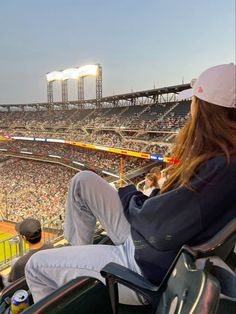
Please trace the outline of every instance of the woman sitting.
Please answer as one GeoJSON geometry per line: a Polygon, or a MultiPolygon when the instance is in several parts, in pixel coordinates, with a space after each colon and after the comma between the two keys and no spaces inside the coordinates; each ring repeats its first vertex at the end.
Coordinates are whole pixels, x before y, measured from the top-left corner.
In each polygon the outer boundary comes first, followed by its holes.
{"type": "MultiPolygon", "coordinates": [[[[35,302],[47,295],[70,280],[80,276],[90,276],[105,282],[99,271],[109,262],[115,262],[128,268],[142,275],[155,284],[159,284],[183,244],[194,245],[200,244],[209,239],[236,216],[236,137],[235,64],[225,64],[208,69],[201,74],[194,85],[191,107],[191,116],[183,129],[179,132],[173,151],[173,156],[181,162],[168,168],[168,177],[161,190],[161,194],[149,198],[133,186],[122,187],[118,192],[100,177],[89,171],[80,172],[73,177],[70,184],[66,206],[65,237],[73,246],[38,252],[32,256],[26,267],[26,278],[35,302]],[[94,231],[97,218],[115,245],[92,245],[94,231]]],[[[124,286],[119,286],[120,303],[129,304],[139,304],[143,301],[135,293],[124,286]]]]}

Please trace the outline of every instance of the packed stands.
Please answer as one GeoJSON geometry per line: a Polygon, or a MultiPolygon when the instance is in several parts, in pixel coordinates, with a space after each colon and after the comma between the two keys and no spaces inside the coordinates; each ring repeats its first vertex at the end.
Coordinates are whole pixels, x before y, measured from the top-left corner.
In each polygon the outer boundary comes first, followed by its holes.
{"type": "MultiPolygon", "coordinates": [[[[168,156],[171,149],[171,143],[179,129],[184,123],[187,117],[189,109],[189,102],[145,104],[106,108],[56,110],[20,111],[0,112],[0,130],[1,134],[8,137],[15,136],[72,140],[99,145],[168,156]]],[[[55,156],[66,162],[72,160],[85,165],[83,169],[102,170],[119,175],[120,167],[120,155],[58,143],[36,142],[21,140],[0,141],[0,160],[5,161],[8,157],[4,155],[4,151],[10,152],[10,157],[20,157],[24,154],[33,154],[28,158],[33,157],[45,163],[29,160],[10,159],[9,163],[0,168],[1,176],[1,189],[7,197],[7,215],[9,220],[17,221],[31,211],[37,218],[58,220],[59,215],[63,217],[63,209],[69,178],[79,170],[67,168],[55,163],[55,156]]],[[[149,160],[126,156],[123,159],[123,172],[126,174],[136,169],[141,169],[150,164],[149,160]]],[[[142,172],[137,174],[138,179],[143,176],[142,172]]]]}
{"type": "Polygon", "coordinates": [[[6,135],[23,136],[29,136],[47,138],[59,138],[80,141],[86,143],[94,143],[112,147],[123,148],[139,151],[153,152],[157,149],[159,153],[168,154],[170,145],[179,129],[185,122],[188,115],[189,107],[189,102],[185,102],[175,103],[168,103],[149,105],[130,106],[115,108],[83,109],[79,109],[29,112],[25,111],[1,112],[0,121],[1,132],[6,135]]]}

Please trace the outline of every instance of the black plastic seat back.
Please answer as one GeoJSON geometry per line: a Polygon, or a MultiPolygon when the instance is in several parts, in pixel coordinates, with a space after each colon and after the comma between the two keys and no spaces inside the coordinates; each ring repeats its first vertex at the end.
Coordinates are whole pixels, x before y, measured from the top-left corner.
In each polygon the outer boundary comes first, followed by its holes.
{"type": "Polygon", "coordinates": [[[106,288],[101,282],[93,278],[85,277],[81,277],[71,281],[55,291],[46,297],[42,300],[33,305],[23,312],[26,314],[78,314],[76,313],[83,314],[104,314],[102,313],[112,314],[109,298],[107,293],[106,288]]]}
{"type": "MultiPolygon", "coordinates": [[[[155,286],[138,274],[120,265],[114,263],[110,263],[104,267],[101,273],[106,279],[107,287],[109,291],[110,299],[114,314],[120,314],[121,307],[118,303],[119,298],[118,293],[118,283],[123,284],[141,295],[149,301],[153,308],[148,312],[161,314],[174,313],[182,314],[186,313],[201,314],[215,313],[218,305],[220,293],[220,287],[218,281],[204,269],[197,269],[195,263],[194,257],[187,251],[183,249],[179,253],[159,287],[155,286]]],[[[147,312],[146,311],[145,307],[143,307],[143,313],[147,312]]]]}
{"type": "Polygon", "coordinates": [[[227,263],[227,260],[234,249],[236,241],[236,218],[234,218],[222,229],[214,236],[208,241],[200,245],[192,247],[192,250],[197,254],[196,258],[199,258],[213,256],[217,256],[227,263]]]}
{"type": "Polygon", "coordinates": [[[196,269],[192,258],[187,252],[183,252],[178,259],[176,264],[166,284],[166,289],[162,292],[159,304],[155,313],[160,314],[174,313],[183,314],[183,313],[202,314],[216,313],[218,306],[220,293],[220,289],[218,281],[206,271],[196,269]]]}
{"type": "Polygon", "coordinates": [[[210,256],[217,256],[229,266],[233,269],[234,263],[229,263],[229,257],[233,254],[236,240],[236,217],[227,224],[227,225],[208,241],[200,245],[193,247],[183,246],[181,250],[176,257],[159,287],[154,286],[144,278],[128,269],[120,265],[114,263],[110,263],[103,268],[101,273],[106,279],[108,289],[113,310],[113,313],[119,313],[120,307],[118,303],[119,298],[117,284],[122,284],[142,295],[152,304],[153,309],[153,313],[164,313],[179,313],[215,313],[220,297],[219,298],[220,285],[216,278],[205,269],[201,269],[197,270],[194,261],[199,258],[206,258],[210,256]]]}

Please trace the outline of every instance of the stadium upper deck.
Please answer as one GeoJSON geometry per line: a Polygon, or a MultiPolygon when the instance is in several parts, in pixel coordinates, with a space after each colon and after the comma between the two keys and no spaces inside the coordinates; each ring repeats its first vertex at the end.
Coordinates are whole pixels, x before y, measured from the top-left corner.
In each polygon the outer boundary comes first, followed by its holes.
{"type": "MultiPolygon", "coordinates": [[[[0,116],[0,131],[4,135],[25,137],[50,138],[78,141],[93,144],[163,155],[168,155],[171,143],[178,131],[185,122],[189,111],[189,101],[175,102],[176,94],[172,91],[179,91],[187,87],[186,85],[168,88],[160,90],[145,91],[138,93],[120,95],[116,104],[109,108],[103,108],[77,109],[69,107],[65,108],[57,107],[57,110],[42,110],[32,111],[27,107],[21,107],[24,105],[19,105],[20,111],[11,109],[10,111],[2,112],[0,116]],[[126,106],[119,105],[119,101],[122,102],[126,96],[126,106]],[[140,103],[136,102],[134,97],[139,98],[140,103]],[[143,95],[150,95],[150,100],[148,97],[144,98],[143,95]],[[129,96],[134,98],[127,100],[129,96]],[[147,105],[147,101],[152,102],[147,105]]],[[[44,109],[48,109],[45,105],[44,109]]]]}
{"type": "Polygon", "coordinates": [[[16,104],[0,104],[0,111],[31,111],[48,110],[46,109],[54,110],[63,109],[78,108],[97,108],[118,107],[131,105],[150,104],[163,103],[171,101],[175,101],[177,93],[189,88],[191,84],[180,84],[182,85],[177,85],[155,89],[141,91],[122,94],[109,96],[101,98],[100,100],[94,99],[79,101],[80,100],[73,101],[69,101],[65,103],[61,102],[53,102],[53,104],[43,103],[16,104]]]}

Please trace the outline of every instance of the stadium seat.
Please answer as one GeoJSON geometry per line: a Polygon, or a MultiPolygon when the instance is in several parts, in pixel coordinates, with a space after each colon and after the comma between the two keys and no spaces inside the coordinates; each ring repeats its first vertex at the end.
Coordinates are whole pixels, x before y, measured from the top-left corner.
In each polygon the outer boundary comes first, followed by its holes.
{"type": "Polygon", "coordinates": [[[154,313],[167,313],[164,309],[164,302],[168,308],[167,300],[170,300],[170,296],[175,293],[179,296],[176,300],[176,306],[183,306],[178,309],[179,313],[189,313],[186,309],[184,300],[179,301],[184,294],[184,289],[188,289],[188,304],[194,302],[194,295],[197,296],[197,291],[194,291],[197,282],[201,282],[200,278],[205,277],[207,279],[203,288],[212,293],[205,295],[213,298],[210,300],[204,299],[204,295],[198,295],[198,301],[200,302],[193,313],[207,313],[202,308],[200,312],[198,310],[201,306],[201,302],[210,302],[215,312],[217,305],[217,299],[220,300],[220,311],[217,313],[223,313],[226,308],[233,310],[236,305],[236,281],[234,273],[224,272],[221,267],[214,267],[209,261],[209,256],[217,256],[224,263],[234,269],[235,267],[235,258],[232,258],[236,240],[236,218],[231,221],[220,231],[208,241],[198,246],[192,247],[184,246],[179,253],[159,287],[153,285],[147,280],[141,276],[124,267],[114,263],[110,263],[104,267],[101,273],[106,279],[113,310],[113,313],[119,313],[118,293],[117,282],[125,285],[144,296],[152,306],[154,313]],[[232,284],[232,291],[229,296],[228,292],[221,299],[217,296],[218,291],[214,290],[214,286],[218,286],[217,281],[209,272],[213,272],[216,277],[220,279],[221,289],[222,290],[230,290],[224,287],[232,284]],[[191,259],[194,260],[201,258],[205,258],[204,269],[191,269],[191,259]],[[173,273],[180,274],[182,276],[173,275],[173,273]],[[229,280],[224,280],[227,274],[229,280]],[[192,287],[187,286],[188,281],[192,287]],[[196,276],[191,279],[192,275],[196,276]]]}
{"type": "Polygon", "coordinates": [[[42,300],[31,306],[26,310],[25,309],[24,314],[69,314],[67,313],[74,314],[78,313],[81,314],[102,314],[106,313],[108,314],[112,314],[109,298],[104,284],[93,278],[85,277],[80,277],[73,280],[63,286],[42,300]]]}
{"type": "Polygon", "coordinates": [[[218,306],[220,291],[220,287],[218,281],[210,274],[207,271],[196,269],[193,256],[188,252],[182,250],[176,258],[162,282],[160,286],[155,286],[138,274],[123,267],[114,263],[111,263],[104,267],[101,273],[105,277],[110,297],[113,310],[113,314],[119,314],[118,293],[117,283],[123,284],[127,286],[144,297],[152,306],[152,310],[150,313],[178,313],[192,313],[199,314],[216,313],[218,306]]]}
{"type": "Polygon", "coordinates": [[[236,218],[234,218],[222,229],[214,236],[208,241],[200,245],[191,248],[193,253],[197,259],[202,258],[206,258],[212,256],[217,256],[223,260],[232,270],[235,270],[236,265],[236,261],[235,254],[234,250],[236,242],[236,218]]]}

